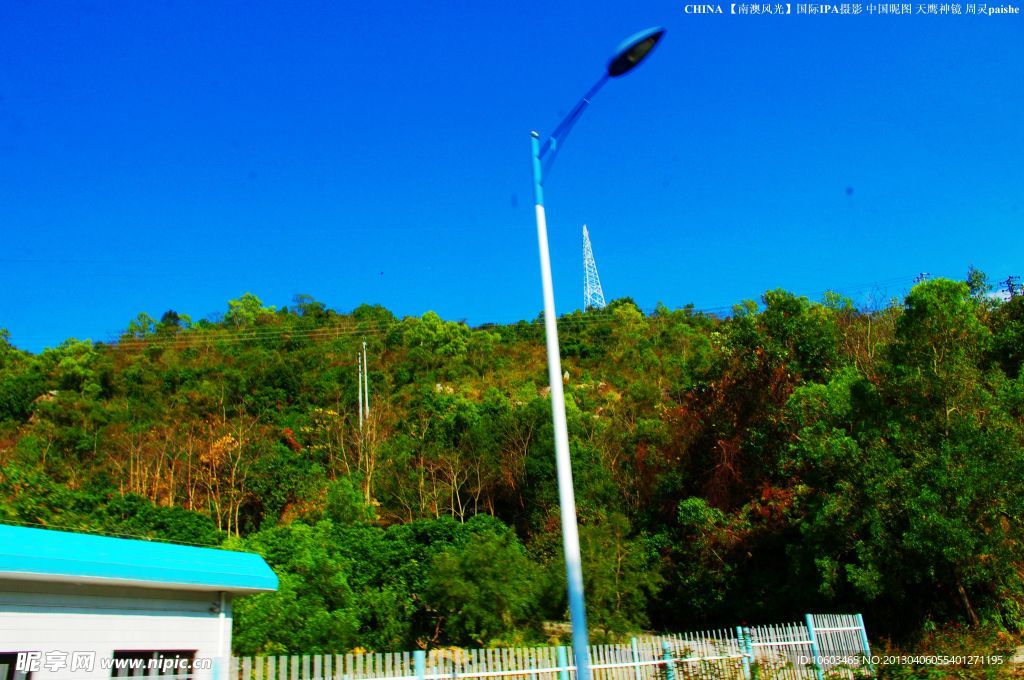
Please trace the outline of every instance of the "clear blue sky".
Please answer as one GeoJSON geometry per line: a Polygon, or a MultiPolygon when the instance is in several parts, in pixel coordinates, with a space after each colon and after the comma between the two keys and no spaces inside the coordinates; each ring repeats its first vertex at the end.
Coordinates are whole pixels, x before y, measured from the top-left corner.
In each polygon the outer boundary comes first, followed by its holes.
{"type": "Polygon", "coordinates": [[[1024,273],[1024,18],[1020,16],[687,16],[682,2],[479,2],[146,2],[10,0],[0,5],[0,320],[17,346],[37,350],[71,337],[107,340],[141,310],[158,317],[169,308],[203,318],[248,290],[278,307],[304,292],[340,310],[377,302],[402,315],[435,312],[474,323],[535,318],[542,306],[530,183],[529,130],[549,131],[599,75],[614,45],[633,31],[661,23],[669,32],[647,64],[605,88],[578,124],[546,183],[557,305],[565,313],[582,304],[581,223],[589,225],[606,294],[653,305],[719,307],[779,286],[816,297],[830,287],[856,292],[876,282],[904,287],[918,271],[961,277],[971,263],[995,277],[1024,273]]]}

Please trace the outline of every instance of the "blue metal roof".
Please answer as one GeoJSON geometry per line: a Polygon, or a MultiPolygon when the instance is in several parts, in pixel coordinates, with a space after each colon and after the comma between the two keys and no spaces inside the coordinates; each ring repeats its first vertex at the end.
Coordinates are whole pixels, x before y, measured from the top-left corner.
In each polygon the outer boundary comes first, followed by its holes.
{"type": "Polygon", "coordinates": [[[278,578],[258,554],[50,530],[20,527],[0,524],[0,579],[72,583],[87,583],[169,589],[222,591],[239,593],[273,591],[278,588],[278,578]]]}

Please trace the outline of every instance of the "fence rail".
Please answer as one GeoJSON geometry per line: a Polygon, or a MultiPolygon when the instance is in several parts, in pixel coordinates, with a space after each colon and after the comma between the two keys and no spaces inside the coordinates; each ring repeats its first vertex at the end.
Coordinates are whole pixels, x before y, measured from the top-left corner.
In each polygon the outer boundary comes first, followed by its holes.
{"type": "MultiPolygon", "coordinates": [[[[874,676],[865,627],[861,615],[806,615],[804,622],[633,638],[629,644],[593,645],[589,649],[593,680],[681,680],[700,679],[773,680],[777,678],[854,678],[874,676]]],[[[460,678],[508,678],[512,680],[575,680],[575,661],[570,647],[549,647],[474,649],[439,649],[411,652],[350,654],[232,657],[227,680],[456,680],[460,678]]]]}

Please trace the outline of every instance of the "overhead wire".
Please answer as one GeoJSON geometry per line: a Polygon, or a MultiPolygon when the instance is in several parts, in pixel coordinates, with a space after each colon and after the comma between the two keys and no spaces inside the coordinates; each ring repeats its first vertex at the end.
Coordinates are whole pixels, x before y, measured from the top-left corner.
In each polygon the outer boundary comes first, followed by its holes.
{"type": "MultiPolygon", "coordinates": [[[[342,326],[311,328],[285,328],[273,327],[227,330],[213,328],[210,333],[197,332],[197,327],[188,327],[171,336],[164,336],[152,334],[141,337],[132,337],[126,331],[118,334],[108,334],[106,339],[92,342],[124,350],[155,348],[183,349],[213,345],[284,339],[318,339],[328,340],[367,335],[380,335],[403,323],[404,319],[364,321],[358,321],[348,317],[342,326]]],[[[876,291],[896,284],[913,282],[916,277],[903,276],[885,279],[866,284],[854,284],[855,288],[844,286],[834,286],[825,290],[803,296],[820,298],[832,291],[848,297],[855,294],[876,291]]],[[[676,312],[689,311],[695,315],[718,316],[732,312],[736,304],[699,308],[691,306],[677,307],[670,310],[676,312]]],[[[597,315],[574,316],[570,313],[559,317],[557,321],[560,326],[609,322],[608,317],[597,315]]],[[[490,321],[471,324],[461,321],[471,328],[484,329],[490,326],[516,326],[522,323],[539,326],[544,322],[541,317],[527,320],[490,321]]],[[[655,315],[659,308],[640,308],[647,315],[655,315]]]]}

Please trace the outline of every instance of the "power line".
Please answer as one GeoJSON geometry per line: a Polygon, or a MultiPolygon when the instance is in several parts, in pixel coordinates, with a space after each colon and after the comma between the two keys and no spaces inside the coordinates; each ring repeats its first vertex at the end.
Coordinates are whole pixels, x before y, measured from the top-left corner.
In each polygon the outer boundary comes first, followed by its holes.
{"type": "MultiPolygon", "coordinates": [[[[293,328],[261,328],[230,330],[212,329],[211,333],[198,334],[196,328],[183,329],[183,333],[168,337],[153,335],[142,337],[126,337],[126,333],[108,334],[107,339],[94,342],[126,350],[155,348],[186,349],[226,343],[258,342],[266,340],[289,339],[340,339],[361,334],[381,335],[388,330],[404,323],[404,319],[381,321],[359,321],[346,319],[346,326],[299,329],[293,328]]],[[[920,279],[920,275],[914,277],[896,277],[865,284],[856,284],[857,288],[851,289],[846,286],[834,286],[825,290],[802,296],[820,298],[829,292],[838,292],[847,296],[877,290],[901,283],[908,283],[920,279]]],[[[731,312],[736,304],[699,308],[693,306],[677,307],[673,311],[691,310],[694,315],[719,316],[731,312]]],[[[540,317],[530,320],[522,319],[476,323],[474,328],[481,328],[492,325],[513,326],[523,323],[534,325],[543,325],[540,317]]],[[[558,323],[579,323],[606,322],[606,316],[587,316],[581,317],[563,316],[558,318],[558,323]]],[[[656,313],[657,308],[640,308],[647,316],[656,313]]]]}

